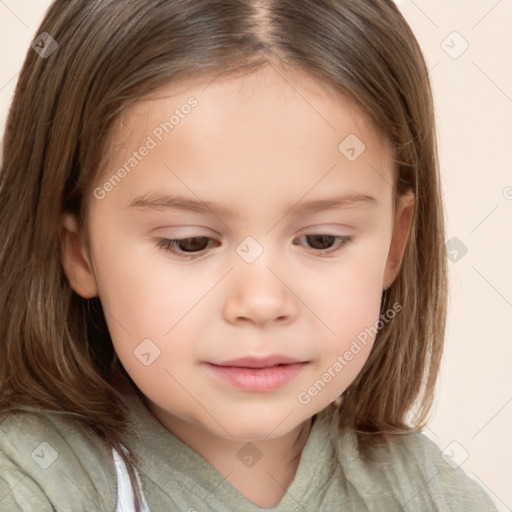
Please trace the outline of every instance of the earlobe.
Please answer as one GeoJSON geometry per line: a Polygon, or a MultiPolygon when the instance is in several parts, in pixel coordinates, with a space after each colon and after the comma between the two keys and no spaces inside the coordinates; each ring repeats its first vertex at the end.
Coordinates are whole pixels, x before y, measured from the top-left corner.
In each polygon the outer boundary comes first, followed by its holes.
{"type": "Polygon", "coordinates": [[[75,215],[66,213],[62,215],[58,233],[59,237],[60,255],[64,271],[69,281],[71,288],[77,293],[84,298],[91,298],[98,295],[96,282],[93,270],[83,243],[79,228],[77,219],[75,215]]]}
{"type": "Polygon", "coordinates": [[[399,198],[393,229],[393,234],[385,269],[383,283],[383,290],[389,288],[397,276],[400,270],[405,250],[410,234],[414,214],[415,196],[411,191],[399,198]]]}

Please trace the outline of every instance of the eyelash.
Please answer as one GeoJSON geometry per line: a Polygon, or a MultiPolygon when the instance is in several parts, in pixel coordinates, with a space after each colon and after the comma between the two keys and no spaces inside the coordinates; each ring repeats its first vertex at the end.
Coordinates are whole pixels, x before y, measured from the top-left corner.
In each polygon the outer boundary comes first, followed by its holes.
{"type": "MultiPolygon", "coordinates": [[[[182,258],[188,260],[192,259],[199,253],[207,249],[195,252],[185,252],[177,251],[176,248],[180,241],[199,239],[214,240],[209,237],[197,236],[199,237],[190,237],[178,239],[157,239],[156,247],[177,255],[182,258]]],[[[343,249],[353,241],[353,237],[349,236],[341,236],[326,234],[305,234],[298,238],[307,237],[329,237],[340,243],[337,248],[314,250],[317,256],[322,257],[329,257],[330,253],[338,252],[343,249]]]]}

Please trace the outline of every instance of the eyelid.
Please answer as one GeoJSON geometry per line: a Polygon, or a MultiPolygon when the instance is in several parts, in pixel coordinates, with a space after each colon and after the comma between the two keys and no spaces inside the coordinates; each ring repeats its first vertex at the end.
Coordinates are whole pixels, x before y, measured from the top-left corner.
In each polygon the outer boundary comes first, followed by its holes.
{"type": "MultiPolygon", "coordinates": [[[[203,249],[199,251],[184,252],[170,248],[175,247],[178,243],[185,240],[189,240],[197,238],[207,240],[209,245],[210,241],[219,243],[211,237],[200,235],[193,236],[178,238],[159,238],[155,239],[156,247],[163,250],[183,260],[198,259],[207,254],[205,251],[209,249],[203,249]]],[[[306,232],[293,239],[293,245],[302,245],[294,242],[304,237],[311,236],[324,236],[333,238],[335,242],[334,248],[322,249],[317,249],[311,248],[307,251],[318,257],[328,257],[333,253],[337,254],[353,242],[353,235],[339,235],[323,232],[306,232]]]]}
{"type": "Polygon", "coordinates": [[[208,237],[221,236],[216,230],[204,226],[191,224],[193,225],[179,226],[162,226],[151,230],[151,233],[161,233],[161,238],[176,239],[180,239],[202,237],[208,237]]]}
{"type": "Polygon", "coordinates": [[[353,236],[349,235],[338,235],[327,233],[309,233],[309,232],[301,235],[295,239],[299,239],[305,236],[327,236],[332,237],[338,241],[338,244],[333,248],[326,249],[322,250],[316,249],[311,249],[308,251],[318,257],[325,258],[330,257],[331,253],[337,254],[344,250],[347,246],[353,242],[353,236]]]}

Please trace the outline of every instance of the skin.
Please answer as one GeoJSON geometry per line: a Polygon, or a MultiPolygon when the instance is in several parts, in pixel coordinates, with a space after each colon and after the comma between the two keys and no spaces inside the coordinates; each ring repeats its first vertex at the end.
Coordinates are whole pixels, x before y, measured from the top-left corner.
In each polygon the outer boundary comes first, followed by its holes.
{"type": "MultiPolygon", "coordinates": [[[[393,207],[395,171],[389,140],[375,132],[352,100],[328,92],[307,76],[266,67],[251,75],[221,80],[174,84],[127,110],[111,134],[111,153],[108,168],[96,185],[101,187],[143,144],[155,128],[193,95],[199,104],[120,182],[100,200],[92,196],[89,221],[91,255],[86,250],[74,216],[65,213],[59,232],[63,265],[73,289],[83,297],[100,296],[115,349],[128,374],[147,397],[147,406],[161,423],[229,479],[232,485],[259,506],[269,507],[279,501],[292,481],[311,428],[311,417],[333,402],[359,374],[370,352],[373,339],[307,403],[299,403],[298,394],[310,388],[351,344],[358,334],[378,320],[382,291],[391,285],[399,270],[412,219],[413,196],[405,197],[393,207]],[[240,390],[211,375],[203,363],[279,353],[309,362],[295,378],[274,391],[258,392],[240,390]],[[233,217],[168,209],[151,210],[129,206],[136,197],[151,192],[178,194],[192,199],[216,202],[233,210],[233,217]],[[352,192],[372,195],[376,202],[297,215],[292,207],[306,201],[334,197],[352,192]],[[189,260],[156,245],[159,238],[210,237],[189,260]],[[349,134],[356,134],[367,148],[353,163],[337,147],[349,134]],[[235,250],[247,236],[252,236],[264,251],[253,263],[246,263],[235,250]],[[161,354],[147,367],[133,354],[143,339],[151,339],[161,354]],[[250,469],[242,465],[236,454],[249,440],[263,453],[260,461],[250,469]],[[353,237],[346,246],[332,238],[323,243],[305,237],[306,233],[353,237]],[[320,249],[335,250],[322,258],[320,249]]],[[[174,248],[187,256],[189,245],[174,248]]]]}

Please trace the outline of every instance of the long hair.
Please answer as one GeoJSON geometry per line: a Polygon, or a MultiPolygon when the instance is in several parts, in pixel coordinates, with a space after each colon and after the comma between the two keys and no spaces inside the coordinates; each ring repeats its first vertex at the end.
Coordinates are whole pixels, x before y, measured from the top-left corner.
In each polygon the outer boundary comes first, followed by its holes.
{"type": "MultiPolygon", "coordinates": [[[[115,354],[99,299],[83,299],[71,289],[59,258],[58,223],[63,211],[77,214],[87,245],[87,214],[92,192],[108,150],[107,135],[124,109],[160,88],[186,78],[249,73],[270,62],[310,73],[329,88],[352,98],[392,142],[398,177],[395,194],[415,193],[415,207],[411,231],[398,277],[382,295],[381,313],[400,303],[402,310],[379,330],[371,354],[360,374],[344,393],[340,409],[345,420],[361,432],[401,432],[422,426],[431,407],[444,339],[447,285],[443,206],[439,175],[432,93],[427,69],[419,44],[392,0],[54,0],[36,34],[47,33],[59,44],[56,51],[44,56],[29,48],[20,74],[6,124],[0,180],[0,415],[19,410],[65,411],[90,428],[124,457],[122,446],[125,413],[116,383],[127,376],[115,354]],[[413,407],[417,408],[412,425],[407,416],[413,407]]],[[[131,463],[137,463],[131,456],[125,460],[133,477],[131,463]]]]}

